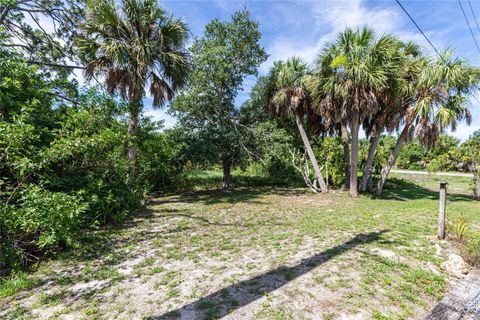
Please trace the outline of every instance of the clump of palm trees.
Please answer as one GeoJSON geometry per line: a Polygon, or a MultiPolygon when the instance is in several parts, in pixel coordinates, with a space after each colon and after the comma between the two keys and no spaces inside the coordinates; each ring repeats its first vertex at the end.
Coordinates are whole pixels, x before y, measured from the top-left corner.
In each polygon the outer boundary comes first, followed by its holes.
{"type": "Polygon", "coordinates": [[[339,134],[344,141],[346,176],[350,193],[354,197],[368,188],[377,195],[381,194],[387,178],[405,141],[417,135],[426,147],[434,145],[440,132],[448,128],[455,130],[458,121],[469,120],[468,97],[480,84],[480,72],[465,61],[454,57],[452,52],[446,52],[436,59],[422,56],[418,46],[412,43],[406,43],[390,33],[377,38],[371,28],[365,27],[357,30],[347,29],[339,34],[335,42],[327,45],[320,53],[312,70],[298,58],[276,63],[270,74],[274,88],[271,95],[271,105],[276,114],[283,116],[293,113],[322,192],[327,190],[303,126],[303,121],[307,121],[315,134],[339,134]],[[400,131],[395,147],[380,173],[376,188],[373,190],[373,178],[372,165],[382,132],[400,131]],[[358,187],[358,166],[359,134],[360,127],[364,128],[369,145],[361,182],[358,187]]]}

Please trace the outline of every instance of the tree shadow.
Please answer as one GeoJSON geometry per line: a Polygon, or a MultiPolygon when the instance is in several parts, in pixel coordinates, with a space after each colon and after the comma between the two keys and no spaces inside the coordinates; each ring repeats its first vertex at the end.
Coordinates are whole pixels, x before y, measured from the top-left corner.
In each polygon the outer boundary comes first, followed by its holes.
{"type": "MultiPolygon", "coordinates": [[[[122,277],[111,279],[96,278],[95,274],[103,272],[114,272],[125,260],[126,254],[123,248],[127,248],[132,245],[136,246],[162,238],[170,237],[175,234],[185,232],[194,227],[190,224],[184,225],[172,224],[171,219],[184,219],[210,227],[220,227],[249,228],[253,226],[253,222],[240,222],[232,223],[217,221],[208,217],[200,216],[182,209],[170,208],[155,209],[145,208],[138,211],[119,224],[108,225],[89,230],[78,235],[77,240],[80,245],[74,249],[52,255],[45,256],[43,260],[56,259],[63,260],[68,266],[60,273],[53,273],[46,275],[28,290],[33,291],[37,290],[46,291],[57,285],[69,287],[77,283],[99,282],[90,287],[83,288],[73,293],[62,293],[62,299],[68,300],[69,304],[81,299],[93,296],[99,291],[109,287],[122,279],[122,277]],[[88,273],[84,272],[84,263],[92,263],[88,273]],[[157,222],[162,228],[149,228],[152,222],[157,222]]],[[[267,193],[290,194],[303,194],[303,191],[283,189],[269,190],[262,189],[255,192],[244,190],[234,191],[230,193],[224,193],[217,191],[188,192],[177,195],[167,200],[154,200],[152,204],[164,203],[197,201],[210,204],[217,203],[234,203],[238,201],[252,203],[252,199],[259,195],[267,193]]],[[[128,260],[135,260],[148,257],[142,252],[128,254],[128,260]]],[[[265,227],[284,224],[271,221],[262,221],[261,224],[265,227]]],[[[20,297],[25,295],[29,292],[20,292],[20,297]]],[[[53,294],[52,299],[59,296],[53,294]]]]}
{"type": "MultiPolygon", "coordinates": [[[[402,179],[394,178],[390,178],[387,182],[384,189],[382,195],[378,199],[406,201],[419,199],[438,200],[439,198],[439,191],[435,191],[418,185],[411,181],[402,179]]],[[[452,193],[447,191],[447,200],[452,201],[471,201],[472,197],[466,194],[452,193]]]]}
{"type": "Polygon", "coordinates": [[[337,256],[360,245],[375,242],[382,242],[382,235],[390,230],[384,230],[365,234],[359,234],[348,241],[310,257],[302,260],[294,266],[281,266],[266,273],[262,274],[250,279],[239,282],[217,291],[175,310],[165,313],[161,315],[148,317],[147,319],[154,320],[189,319],[196,319],[205,317],[209,319],[218,319],[226,315],[263,297],[266,293],[270,293],[280,288],[289,282],[309,272],[316,267],[325,263],[337,256]]]}
{"type": "Polygon", "coordinates": [[[165,194],[165,196],[169,196],[169,199],[152,199],[149,204],[154,205],[159,205],[169,203],[183,203],[187,204],[200,203],[204,205],[213,205],[222,203],[229,204],[241,203],[246,202],[256,204],[265,204],[266,202],[256,199],[264,195],[276,195],[293,196],[305,194],[309,190],[305,189],[299,189],[271,187],[257,187],[255,188],[247,188],[235,189],[228,192],[224,192],[220,190],[211,190],[187,191],[179,193],[165,194]]]}
{"type": "Polygon", "coordinates": [[[151,210],[150,209],[144,210],[141,215],[143,218],[147,218],[151,221],[162,220],[166,220],[178,218],[182,218],[191,220],[196,221],[206,226],[234,227],[241,228],[249,228],[255,225],[261,224],[263,226],[282,226],[287,224],[285,223],[277,223],[272,221],[250,222],[246,221],[242,222],[230,223],[215,221],[202,216],[195,215],[195,213],[185,213],[185,210],[166,208],[161,209],[151,210]]]}

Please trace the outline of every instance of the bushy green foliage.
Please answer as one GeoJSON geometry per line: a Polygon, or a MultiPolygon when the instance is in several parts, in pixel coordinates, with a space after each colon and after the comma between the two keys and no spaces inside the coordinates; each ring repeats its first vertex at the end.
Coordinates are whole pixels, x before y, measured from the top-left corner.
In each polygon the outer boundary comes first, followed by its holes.
{"type": "Polygon", "coordinates": [[[180,175],[183,171],[186,164],[182,159],[181,148],[176,130],[167,130],[160,132],[163,127],[161,123],[151,121],[147,118],[144,118],[139,129],[139,143],[138,174],[138,190],[144,194],[164,190],[169,190],[176,189],[179,182],[180,175]]]}
{"type": "Polygon", "coordinates": [[[71,195],[60,192],[51,192],[37,185],[32,184],[23,188],[19,195],[17,203],[18,207],[11,206],[7,213],[4,222],[8,225],[8,229],[13,231],[17,234],[25,235],[28,240],[29,235],[38,234],[37,244],[40,249],[50,246],[60,244],[69,244],[72,242],[74,233],[80,224],[82,215],[88,209],[88,204],[83,201],[81,196],[77,195],[71,195]]]}
{"type": "Polygon", "coordinates": [[[18,267],[35,260],[44,252],[72,245],[76,238],[76,233],[83,228],[94,227],[109,222],[118,222],[139,204],[139,198],[144,194],[163,187],[172,182],[179,169],[174,165],[175,149],[167,134],[158,132],[159,126],[145,118],[139,127],[139,170],[141,177],[137,194],[133,194],[129,186],[128,175],[128,162],[126,158],[127,132],[125,120],[126,105],[97,88],[81,89],[73,104],[57,98],[54,93],[55,84],[43,79],[36,69],[25,65],[18,56],[12,55],[9,60],[0,62],[0,98],[2,105],[0,116],[0,197],[1,201],[0,214],[0,270],[7,266],[18,267]]]}
{"type": "Polygon", "coordinates": [[[325,178],[327,183],[334,187],[338,187],[344,183],[345,177],[345,163],[343,157],[343,145],[340,137],[326,137],[321,140],[319,140],[317,145],[314,149],[315,153],[316,154],[323,174],[325,178]]]}
{"type": "Polygon", "coordinates": [[[397,163],[398,167],[404,169],[418,170],[439,171],[457,171],[464,170],[462,163],[459,158],[459,140],[456,138],[447,134],[441,134],[435,147],[429,148],[425,147],[418,139],[414,139],[414,140],[405,144],[398,158],[397,163]]]}
{"type": "Polygon", "coordinates": [[[289,178],[296,175],[295,171],[291,163],[291,158],[289,149],[294,148],[293,137],[283,129],[277,127],[275,123],[269,121],[261,123],[252,127],[252,135],[256,137],[250,147],[249,157],[245,162],[249,164],[244,167],[248,172],[267,177],[274,178],[289,178]]]}

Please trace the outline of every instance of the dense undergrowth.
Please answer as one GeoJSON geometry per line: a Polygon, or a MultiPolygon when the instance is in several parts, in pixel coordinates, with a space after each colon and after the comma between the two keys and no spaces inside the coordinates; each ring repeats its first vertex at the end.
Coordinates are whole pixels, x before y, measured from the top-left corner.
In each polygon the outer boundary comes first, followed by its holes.
{"type": "Polygon", "coordinates": [[[83,229],[121,221],[138,206],[144,194],[171,184],[178,171],[172,160],[172,144],[165,134],[158,132],[159,125],[146,118],[142,120],[137,143],[139,147],[138,168],[138,182],[134,186],[128,179],[128,164],[126,158],[126,124],[124,120],[125,105],[111,97],[98,88],[85,88],[73,92],[73,104],[50,93],[59,84],[48,81],[33,67],[27,66],[20,57],[8,52],[0,52],[0,201],[0,274],[20,268],[36,261],[46,253],[71,247],[76,240],[78,232],[83,229]]]}

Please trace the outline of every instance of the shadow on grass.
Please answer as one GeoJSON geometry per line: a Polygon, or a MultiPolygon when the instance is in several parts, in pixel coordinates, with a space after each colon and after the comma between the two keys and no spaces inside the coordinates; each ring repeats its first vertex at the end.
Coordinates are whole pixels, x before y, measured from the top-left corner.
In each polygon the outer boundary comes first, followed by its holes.
{"type": "Polygon", "coordinates": [[[187,204],[200,203],[206,205],[211,205],[223,203],[227,203],[232,204],[245,202],[248,203],[257,204],[266,203],[256,199],[263,195],[272,195],[272,194],[288,196],[302,195],[309,191],[306,189],[301,189],[270,187],[252,187],[248,188],[235,189],[229,192],[223,192],[219,190],[213,190],[191,191],[178,193],[166,194],[174,197],[165,200],[161,199],[154,199],[149,203],[152,205],[158,205],[168,203],[183,203],[187,204]]]}
{"type": "MultiPolygon", "coordinates": [[[[254,175],[238,172],[232,172],[232,186],[235,188],[248,188],[252,189],[269,187],[270,188],[283,187],[287,186],[291,188],[305,187],[303,179],[295,173],[282,177],[268,176],[254,175]]],[[[210,171],[196,171],[185,176],[178,187],[183,190],[212,190],[220,188],[222,186],[223,178],[221,171],[210,171]]]]}
{"type": "MultiPolygon", "coordinates": [[[[254,222],[244,222],[230,223],[196,215],[185,210],[170,208],[163,208],[160,210],[142,209],[131,215],[124,221],[116,225],[110,225],[80,233],[77,238],[78,245],[70,250],[50,255],[45,255],[45,259],[60,259],[67,263],[68,267],[61,274],[54,272],[18,291],[33,290],[40,288],[45,291],[57,284],[69,286],[79,283],[86,283],[92,281],[100,281],[102,288],[94,286],[72,294],[65,294],[65,299],[70,302],[86,297],[92,296],[99,290],[107,288],[124,277],[118,274],[117,269],[125,260],[135,260],[147,256],[141,251],[129,250],[129,246],[135,246],[170,237],[178,233],[187,232],[194,227],[191,223],[199,223],[206,226],[219,227],[250,228],[254,222]],[[169,220],[177,218],[190,222],[186,224],[178,225],[169,220]],[[84,269],[84,265],[93,262],[86,273],[84,269]],[[152,228],[153,221],[162,228],[152,228]]],[[[155,199],[152,204],[179,202],[199,202],[204,204],[247,202],[251,203],[260,202],[253,199],[263,194],[271,194],[275,193],[284,195],[303,194],[303,191],[284,189],[257,189],[256,191],[238,190],[227,193],[216,191],[187,192],[178,194],[164,201],[155,199]]],[[[260,224],[266,227],[283,224],[273,221],[262,221],[260,224]]]]}
{"type": "Polygon", "coordinates": [[[253,278],[233,284],[190,303],[178,309],[156,316],[152,316],[146,319],[155,320],[184,319],[197,319],[201,318],[218,319],[242,307],[259,299],[268,293],[275,291],[294,279],[299,277],[309,272],[316,267],[325,263],[335,257],[364,244],[382,241],[382,234],[388,232],[388,230],[377,231],[366,234],[359,234],[348,241],[310,257],[302,260],[297,264],[291,267],[285,266],[281,266],[264,274],[259,275],[253,278]]]}
{"type": "MultiPolygon", "coordinates": [[[[439,191],[435,191],[424,187],[419,186],[412,181],[402,179],[394,178],[390,178],[387,182],[384,190],[382,194],[379,199],[395,200],[404,201],[421,199],[434,200],[439,200],[439,191]]],[[[452,193],[447,191],[447,199],[450,201],[472,201],[472,197],[466,194],[452,193]]]]}

